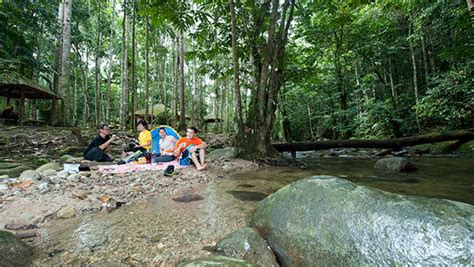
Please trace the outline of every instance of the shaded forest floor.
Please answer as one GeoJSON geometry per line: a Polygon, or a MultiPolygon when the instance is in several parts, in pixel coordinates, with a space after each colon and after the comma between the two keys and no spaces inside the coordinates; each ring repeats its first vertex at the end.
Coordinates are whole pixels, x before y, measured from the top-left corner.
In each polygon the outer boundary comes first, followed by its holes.
{"type": "MultiPolygon", "coordinates": [[[[96,134],[96,130],[84,130],[80,131],[64,128],[3,127],[0,132],[0,143],[4,148],[0,156],[0,167],[15,164],[32,169],[46,163],[55,163],[60,169],[40,174],[39,180],[30,185],[0,191],[0,230],[6,228],[20,236],[31,237],[23,239],[35,249],[35,265],[81,264],[138,265],[154,265],[169,266],[186,259],[216,254],[213,248],[217,241],[233,230],[243,227],[259,201],[288,183],[307,176],[318,174],[338,175],[347,179],[371,186],[379,178],[371,176],[373,161],[387,155],[395,155],[416,157],[441,153],[451,142],[415,147],[396,152],[387,150],[341,149],[299,153],[300,166],[289,168],[269,167],[247,161],[229,158],[228,150],[209,159],[209,169],[205,172],[198,172],[193,168],[179,169],[176,175],[167,178],[159,171],[152,171],[121,174],[101,174],[95,169],[75,175],[66,175],[60,171],[63,161],[80,156],[88,141],[96,134]]],[[[229,136],[208,134],[203,137],[213,148],[230,146],[229,136]]],[[[115,145],[114,154],[119,156],[120,148],[136,137],[136,132],[115,131],[122,139],[115,145]]],[[[385,173],[380,173],[382,180],[381,188],[392,187],[399,177],[385,177],[385,173]]],[[[474,142],[469,142],[460,150],[473,152],[474,142]]],[[[404,183],[400,190],[412,190],[414,184],[404,183]]],[[[421,176],[419,186],[425,184],[425,179],[421,176]]],[[[462,171],[464,167],[461,162],[457,168],[462,171]]]]}

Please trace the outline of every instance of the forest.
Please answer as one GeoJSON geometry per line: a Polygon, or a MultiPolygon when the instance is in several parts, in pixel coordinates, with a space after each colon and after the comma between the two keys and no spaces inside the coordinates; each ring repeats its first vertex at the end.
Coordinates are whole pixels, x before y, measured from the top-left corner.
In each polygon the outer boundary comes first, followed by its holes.
{"type": "Polygon", "coordinates": [[[0,266],[400,266],[474,266],[473,250],[474,224],[474,23],[474,0],[0,0],[0,266]]]}
{"type": "MultiPolygon", "coordinates": [[[[264,156],[272,153],[271,142],[289,142],[328,139],[377,139],[401,137],[473,127],[474,93],[474,40],[473,35],[474,13],[471,0],[384,0],[374,1],[352,0],[281,0],[248,1],[168,0],[60,0],[14,1],[2,0],[0,6],[0,83],[21,79],[57,95],[58,101],[27,99],[24,108],[25,119],[46,122],[54,126],[94,127],[101,122],[106,122],[117,128],[134,128],[138,117],[143,118],[153,125],[168,124],[182,131],[188,126],[194,125],[209,132],[233,134],[237,147],[242,147],[242,153],[264,156]]],[[[0,109],[12,104],[9,99],[1,98],[0,109]]]]}

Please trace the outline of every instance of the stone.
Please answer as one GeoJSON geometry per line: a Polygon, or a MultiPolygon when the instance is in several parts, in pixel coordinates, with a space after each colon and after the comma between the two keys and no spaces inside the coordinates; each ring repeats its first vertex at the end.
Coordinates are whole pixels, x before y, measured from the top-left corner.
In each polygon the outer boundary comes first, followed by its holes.
{"type": "Polygon", "coordinates": [[[16,237],[10,232],[0,231],[0,265],[8,267],[9,266],[29,266],[31,263],[33,254],[33,250],[16,237]]]}
{"type": "Polygon", "coordinates": [[[34,160],[34,164],[37,166],[40,166],[48,163],[49,161],[48,159],[44,158],[37,158],[34,160]]]}
{"type": "Polygon", "coordinates": [[[8,175],[0,175],[0,181],[6,180],[10,178],[9,177],[8,175]]]}
{"type": "Polygon", "coordinates": [[[66,219],[74,217],[76,212],[75,213],[75,209],[72,207],[62,207],[56,214],[57,218],[64,219],[66,219]]]}
{"type": "Polygon", "coordinates": [[[67,181],[76,183],[80,181],[81,177],[81,175],[79,174],[72,174],[67,177],[67,181]]]}
{"type": "MultiPolygon", "coordinates": [[[[60,160],[64,162],[71,163],[80,163],[83,159],[84,158],[75,157],[71,155],[67,154],[66,154],[62,156],[61,156],[60,160]]],[[[81,148],[81,154],[84,149],[85,148],[81,148]]]]}
{"type": "Polygon", "coordinates": [[[384,158],[379,160],[376,162],[374,167],[377,169],[383,169],[396,172],[408,172],[413,171],[417,169],[415,165],[411,162],[404,158],[398,157],[387,157],[389,158],[384,158]]]}
{"type": "Polygon", "coordinates": [[[465,266],[472,265],[472,247],[474,206],[464,203],[440,199],[392,194],[358,185],[338,177],[326,176],[314,176],[296,182],[284,187],[259,203],[250,221],[250,225],[258,230],[265,238],[283,266],[355,266],[426,265],[465,266]]]}
{"type": "Polygon", "coordinates": [[[60,171],[55,175],[60,178],[65,179],[69,176],[69,173],[65,171],[60,171]]]}
{"type": "Polygon", "coordinates": [[[0,175],[6,175],[10,177],[19,177],[21,173],[22,173],[27,170],[30,170],[31,168],[27,166],[20,165],[18,166],[14,166],[16,167],[1,169],[0,167],[0,175]]]}
{"type": "Polygon", "coordinates": [[[106,234],[106,229],[104,225],[99,223],[100,222],[96,222],[90,221],[92,222],[83,222],[79,228],[75,232],[77,239],[77,245],[79,250],[94,251],[99,250],[102,246],[104,244],[109,240],[106,234]]]}
{"type": "Polygon", "coordinates": [[[9,188],[8,184],[2,183],[0,183],[0,191],[5,191],[9,189],[9,188]]]}
{"type": "Polygon", "coordinates": [[[243,259],[251,263],[261,266],[279,266],[273,253],[269,248],[266,242],[255,229],[247,227],[231,233],[218,242],[216,246],[217,252],[223,255],[243,259]]]}
{"type": "Polygon", "coordinates": [[[179,267],[207,267],[220,266],[243,267],[250,267],[257,266],[250,263],[244,260],[229,257],[221,256],[214,256],[216,257],[199,258],[195,260],[188,261],[177,265],[179,267]]]}
{"type": "Polygon", "coordinates": [[[206,156],[207,160],[211,161],[216,160],[223,159],[227,159],[234,158],[234,156],[235,148],[231,147],[227,147],[229,148],[217,149],[211,152],[206,156]]]}
{"type": "Polygon", "coordinates": [[[473,156],[474,154],[474,140],[463,144],[459,147],[458,152],[464,155],[471,156],[473,156]]]}
{"type": "Polygon", "coordinates": [[[44,171],[40,174],[45,177],[49,177],[57,175],[57,171],[54,169],[48,169],[44,171]]]}
{"type": "Polygon", "coordinates": [[[43,191],[48,190],[49,188],[49,183],[47,182],[43,182],[41,183],[37,186],[37,188],[38,190],[43,191]]]}
{"type": "Polygon", "coordinates": [[[20,182],[27,181],[37,181],[41,179],[41,177],[39,173],[33,170],[27,170],[23,172],[22,172],[20,176],[19,177],[20,182]]]}
{"type": "Polygon", "coordinates": [[[41,173],[49,169],[52,169],[58,171],[62,170],[62,168],[60,164],[55,162],[49,162],[51,163],[44,164],[36,169],[37,172],[41,173]]]}
{"type": "Polygon", "coordinates": [[[59,184],[63,183],[64,180],[60,177],[56,176],[52,176],[54,177],[50,177],[51,184],[52,183],[56,185],[60,185],[59,184]]]}

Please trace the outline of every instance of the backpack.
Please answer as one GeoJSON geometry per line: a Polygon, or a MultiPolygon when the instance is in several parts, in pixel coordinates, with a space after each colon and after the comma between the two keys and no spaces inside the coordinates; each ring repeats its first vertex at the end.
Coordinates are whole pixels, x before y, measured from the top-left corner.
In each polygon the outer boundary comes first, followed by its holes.
{"type": "Polygon", "coordinates": [[[189,145],[181,154],[178,160],[179,164],[182,166],[186,166],[191,165],[191,161],[189,149],[192,147],[193,147],[193,145],[189,145]]]}

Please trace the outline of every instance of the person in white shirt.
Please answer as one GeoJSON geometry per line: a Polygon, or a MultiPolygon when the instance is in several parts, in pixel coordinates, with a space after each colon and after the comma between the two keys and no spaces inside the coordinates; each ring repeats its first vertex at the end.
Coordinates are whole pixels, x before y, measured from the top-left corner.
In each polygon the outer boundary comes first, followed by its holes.
{"type": "Polygon", "coordinates": [[[159,157],[156,158],[156,162],[169,162],[174,160],[175,158],[173,151],[177,140],[172,136],[166,134],[166,132],[165,128],[161,127],[159,130],[160,139],[159,141],[160,153],[159,157]]]}

